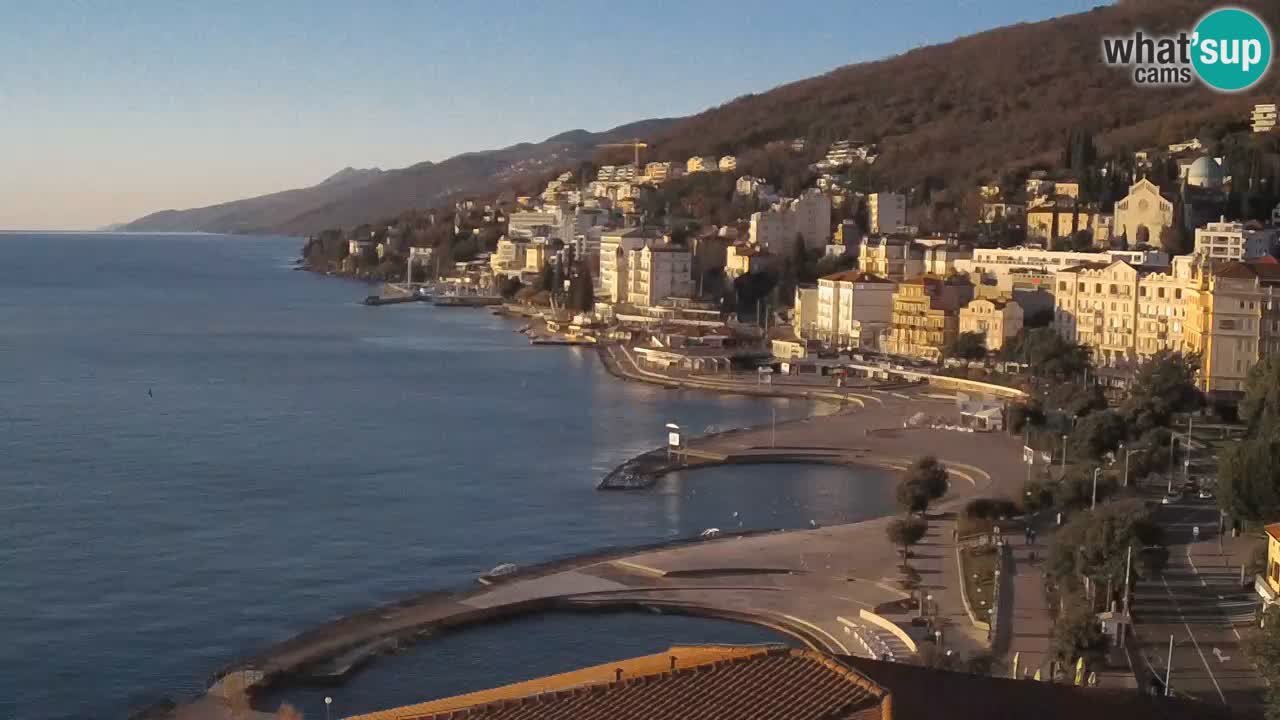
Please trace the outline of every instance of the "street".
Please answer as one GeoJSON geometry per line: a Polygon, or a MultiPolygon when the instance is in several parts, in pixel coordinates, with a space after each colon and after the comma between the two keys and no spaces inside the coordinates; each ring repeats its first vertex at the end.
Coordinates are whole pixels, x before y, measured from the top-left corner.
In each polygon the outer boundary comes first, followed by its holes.
{"type": "Polygon", "coordinates": [[[1228,704],[1237,709],[1260,708],[1263,701],[1263,681],[1247,657],[1242,641],[1252,622],[1259,599],[1252,589],[1252,578],[1247,578],[1248,586],[1242,588],[1240,560],[1219,547],[1218,512],[1215,501],[1189,497],[1159,508],[1155,517],[1164,530],[1170,554],[1167,568],[1159,577],[1143,580],[1136,585],[1133,602],[1135,641],[1134,662],[1145,662],[1162,678],[1167,668],[1170,636],[1174,640],[1170,684],[1175,694],[1190,695],[1203,701],[1228,704]],[[1194,528],[1199,527],[1199,541],[1193,541],[1194,528]]]}

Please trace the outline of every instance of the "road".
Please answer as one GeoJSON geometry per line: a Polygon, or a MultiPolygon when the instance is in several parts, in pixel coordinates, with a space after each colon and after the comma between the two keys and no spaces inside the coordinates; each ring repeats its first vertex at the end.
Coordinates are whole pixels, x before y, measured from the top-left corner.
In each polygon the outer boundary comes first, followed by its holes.
{"type": "MultiPolygon", "coordinates": [[[[1139,582],[1135,589],[1133,606],[1138,650],[1156,672],[1163,675],[1167,667],[1170,636],[1174,641],[1170,685],[1175,693],[1189,695],[1203,701],[1228,704],[1235,708],[1260,708],[1263,701],[1264,682],[1252,666],[1243,647],[1243,635],[1249,631],[1258,599],[1251,586],[1241,587],[1239,564],[1219,548],[1218,512],[1214,501],[1189,498],[1159,508],[1156,519],[1164,528],[1170,553],[1168,566],[1160,577],[1139,582]],[[1200,527],[1199,541],[1193,539],[1193,527],[1200,527]]],[[[1135,663],[1143,661],[1135,654],[1135,663]]]]}

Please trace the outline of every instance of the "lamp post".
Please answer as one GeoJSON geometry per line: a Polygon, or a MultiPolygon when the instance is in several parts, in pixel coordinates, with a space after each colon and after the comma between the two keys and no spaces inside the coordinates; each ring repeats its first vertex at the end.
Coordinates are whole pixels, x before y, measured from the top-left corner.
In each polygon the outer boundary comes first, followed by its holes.
{"type": "Polygon", "coordinates": [[[1067,456],[1067,441],[1068,435],[1063,433],[1062,438],[1062,452],[1061,465],[1062,477],[1065,477],[1065,468],[1067,456]]]}
{"type": "Polygon", "coordinates": [[[331,720],[330,713],[330,709],[332,702],[332,697],[326,696],[324,699],[326,714],[326,720],[331,720]]]}
{"type": "Polygon", "coordinates": [[[1132,450],[1125,448],[1125,457],[1123,481],[1123,486],[1127,488],[1128,487],[1129,469],[1129,461],[1132,450]]]}
{"type": "Polygon", "coordinates": [[[1093,477],[1091,503],[1091,510],[1096,509],[1097,486],[1099,475],[1101,471],[1100,467],[1094,469],[1093,477]]]}

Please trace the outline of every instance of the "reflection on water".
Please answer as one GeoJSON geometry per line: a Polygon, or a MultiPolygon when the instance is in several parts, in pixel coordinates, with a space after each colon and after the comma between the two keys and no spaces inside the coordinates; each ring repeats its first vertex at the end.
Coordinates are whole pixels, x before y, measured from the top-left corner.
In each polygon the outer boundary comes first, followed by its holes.
{"type": "Polygon", "coordinates": [[[795,643],[791,638],[751,625],[692,617],[631,613],[594,613],[586,614],[542,614],[427,639],[398,655],[379,658],[341,687],[297,687],[272,691],[258,701],[259,708],[273,710],[286,700],[300,709],[307,718],[324,718],[324,696],[332,696],[334,718],[460,694],[631,657],[660,652],[675,644],[724,644],[795,643]]]}
{"type": "Polygon", "coordinates": [[[894,506],[892,479],[889,472],[878,468],[796,464],[767,464],[763,465],[724,465],[671,473],[659,481],[653,492],[666,500],[667,524],[698,531],[707,527],[717,527],[723,530],[784,528],[788,529],[853,522],[881,516],[892,511],[894,506]]]}

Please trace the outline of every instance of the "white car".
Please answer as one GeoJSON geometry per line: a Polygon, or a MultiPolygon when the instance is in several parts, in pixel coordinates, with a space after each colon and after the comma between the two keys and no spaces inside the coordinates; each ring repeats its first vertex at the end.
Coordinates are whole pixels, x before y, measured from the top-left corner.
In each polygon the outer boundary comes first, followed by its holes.
{"type": "Polygon", "coordinates": [[[1206,489],[1201,489],[1198,494],[1199,499],[1206,500],[1213,499],[1214,495],[1210,490],[1206,489]]]}
{"type": "Polygon", "coordinates": [[[1167,494],[1161,500],[1162,504],[1167,505],[1172,504],[1180,500],[1182,497],[1181,493],[1175,491],[1167,494]]]}

